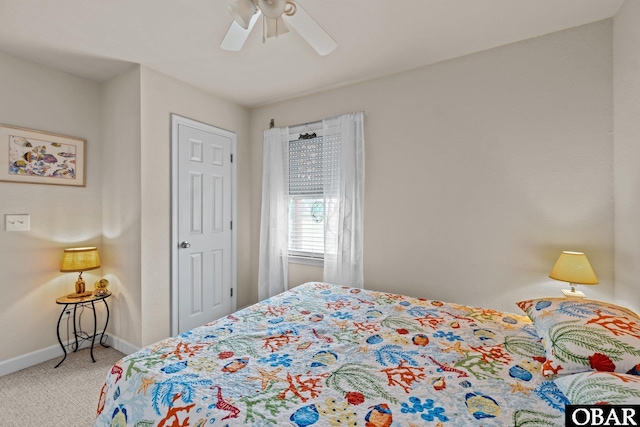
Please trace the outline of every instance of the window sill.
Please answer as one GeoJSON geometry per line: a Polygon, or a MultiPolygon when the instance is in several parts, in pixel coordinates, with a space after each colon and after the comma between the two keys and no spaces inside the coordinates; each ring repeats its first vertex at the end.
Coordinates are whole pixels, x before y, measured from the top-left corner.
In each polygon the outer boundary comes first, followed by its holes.
{"type": "Polygon", "coordinates": [[[322,259],[306,257],[296,256],[289,256],[288,258],[288,262],[290,263],[307,265],[318,266],[323,267],[324,263],[324,260],[322,259]]]}

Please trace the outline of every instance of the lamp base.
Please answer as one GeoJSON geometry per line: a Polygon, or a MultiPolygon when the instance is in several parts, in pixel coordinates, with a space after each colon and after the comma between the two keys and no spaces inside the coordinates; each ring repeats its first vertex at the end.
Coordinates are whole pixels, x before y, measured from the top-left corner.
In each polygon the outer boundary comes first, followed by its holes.
{"type": "Polygon", "coordinates": [[[565,297],[583,298],[587,297],[586,296],[583,292],[574,290],[564,289],[562,291],[565,297]]]}
{"type": "Polygon", "coordinates": [[[67,298],[71,298],[74,299],[87,297],[92,295],[92,292],[88,291],[89,292],[75,293],[69,294],[68,293],[67,298]]]}

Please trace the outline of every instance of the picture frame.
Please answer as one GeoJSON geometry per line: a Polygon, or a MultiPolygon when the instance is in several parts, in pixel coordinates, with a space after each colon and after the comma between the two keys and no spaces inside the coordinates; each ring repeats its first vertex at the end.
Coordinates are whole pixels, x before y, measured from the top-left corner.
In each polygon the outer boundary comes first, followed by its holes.
{"type": "Polygon", "coordinates": [[[29,129],[0,124],[0,181],[24,183],[75,186],[86,187],[86,139],[29,129]]]}

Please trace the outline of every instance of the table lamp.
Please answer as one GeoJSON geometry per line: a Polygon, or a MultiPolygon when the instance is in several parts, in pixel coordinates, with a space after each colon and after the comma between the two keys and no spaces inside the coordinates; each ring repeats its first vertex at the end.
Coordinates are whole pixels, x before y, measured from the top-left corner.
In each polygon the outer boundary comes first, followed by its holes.
{"type": "Polygon", "coordinates": [[[69,298],[80,298],[88,296],[92,294],[92,292],[85,292],[85,282],[82,276],[82,272],[89,270],[100,268],[100,262],[97,247],[82,247],[80,248],[72,248],[64,249],[64,253],[60,269],[60,272],[80,272],[78,279],[75,283],[75,292],[66,296],[69,298]]]}
{"type": "Polygon", "coordinates": [[[549,277],[553,279],[570,283],[571,290],[563,289],[562,292],[567,297],[575,297],[584,298],[585,294],[575,289],[578,284],[587,285],[594,285],[598,284],[598,280],[585,254],[580,252],[563,251],[553,267],[549,277]]]}

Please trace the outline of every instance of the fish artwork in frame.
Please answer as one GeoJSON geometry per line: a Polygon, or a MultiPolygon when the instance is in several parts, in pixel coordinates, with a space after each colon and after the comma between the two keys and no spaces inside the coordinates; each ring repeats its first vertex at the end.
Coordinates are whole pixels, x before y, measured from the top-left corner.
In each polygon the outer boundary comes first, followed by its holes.
{"type": "Polygon", "coordinates": [[[85,186],[85,160],[86,140],[81,138],[5,125],[0,125],[0,181],[75,186],[85,186]]]}

